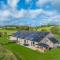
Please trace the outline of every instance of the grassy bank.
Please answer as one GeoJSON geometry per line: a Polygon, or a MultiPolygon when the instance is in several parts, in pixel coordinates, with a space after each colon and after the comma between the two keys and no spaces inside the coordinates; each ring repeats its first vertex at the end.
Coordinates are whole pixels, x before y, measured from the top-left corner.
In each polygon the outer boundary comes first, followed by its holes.
{"type": "Polygon", "coordinates": [[[32,50],[22,46],[14,44],[9,44],[5,46],[19,57],[23,59],[21,60],[60,60],[60,48],[53,49],[50,51],[48,51],[44,53],[42,53],[35,51],[32,50]]]}
{"type": "Polygon", "coordinates": [[[16,56],[9,50],[4,47],[4,46],[0,44],[0,60],[17,60],[16,56]]]}

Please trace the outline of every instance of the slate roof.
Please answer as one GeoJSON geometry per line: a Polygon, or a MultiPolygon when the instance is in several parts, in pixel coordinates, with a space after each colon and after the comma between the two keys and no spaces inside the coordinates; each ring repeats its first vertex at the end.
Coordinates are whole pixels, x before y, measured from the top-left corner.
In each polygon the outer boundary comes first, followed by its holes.
{"type": "Polygon", "coordinates": [[[28,31],[22,30],[24,31],[19,31],[14,34],[15,36],[15,37],[24,39],[31,40],[39,42],[41,40],[48,34],[50,33],[48,32],[40,32],[32,31],[28,31]]]}
{"type": "Polygon", "coordinates": [[[52,37],[48,39],[54,43],[59,43],[59,41],[53,37],[52,37]]]}
{"type": "Polygon", "coordinates": [[[27,31],[18,31],[20,32],[16,32],[15,36],[18,38],[25,38],[26,35],[27,37],[28,33],[27,31]]]}
{"type": "Polygon", "coordinates": [[[39,43],[39,46],[46,48],[49,48],[49,45],[43,43],[39,43]]]}

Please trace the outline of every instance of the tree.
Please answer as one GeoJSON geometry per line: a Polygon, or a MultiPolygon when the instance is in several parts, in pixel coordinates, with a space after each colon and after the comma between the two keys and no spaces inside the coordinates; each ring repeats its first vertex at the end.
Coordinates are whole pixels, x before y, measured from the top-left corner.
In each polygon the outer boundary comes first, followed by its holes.
{"type": "Polygon", "coordinates": [[[29,27],[27,26],[20,26],[19,28],[19,26],[15,28],[18,30],[29,30],[29,27]]]}

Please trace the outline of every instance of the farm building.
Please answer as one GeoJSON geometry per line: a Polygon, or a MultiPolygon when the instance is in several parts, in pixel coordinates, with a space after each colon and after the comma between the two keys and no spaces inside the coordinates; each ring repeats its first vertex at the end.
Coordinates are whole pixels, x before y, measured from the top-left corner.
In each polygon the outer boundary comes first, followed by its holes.
{"type": "Polygon", "coordinates": [[[49,32],[40,32],[32,31],[28,31],[22,30],[24,31],[19,31],[15,33],[14,33],[10,36],[10,40],[17,43],[18,44],[25,46],[29,48],[43,52],[49,49],[58,47],[59,45],[59,41],[58,40],[54,38],[53,34],[49,32]]]}

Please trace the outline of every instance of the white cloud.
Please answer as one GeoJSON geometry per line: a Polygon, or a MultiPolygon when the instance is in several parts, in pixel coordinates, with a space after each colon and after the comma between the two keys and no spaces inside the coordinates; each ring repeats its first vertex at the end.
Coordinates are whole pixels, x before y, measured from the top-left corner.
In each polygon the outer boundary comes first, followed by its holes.
{"type": "Polygon", "coordinates": [[[60,0],[38,0],[36,3],[37,6],[40,7],[41,7],[50,2],[51,3],[54,5],[60,5],[60,0]]]}
{"type": "MultiPolygon", "coordinates": [[[[30,11],[30,16],[28,17],[32,18],[33,21],[33,17],[34,18],[36,22],[38,21],[42,24],[45,24],[55,22],[60,22],[60,14],[56,11],[46,11],[42,9],[38,9],[38,10],[33,11],[35,10],[30,11]],[[42,16],[41,17],[41,15],[42,15],[42,16]],[[37,21],[36,21],[36,20],[37,20],[37,21]]],[[[57,23],[56,23],[54,24],[59,24],[57,23]]]]}
{"type": "Polygon", "coordinates": [[[26,16],[26,10],[20,9],[22,10],[16,10],[11,12],[11,16],[14,18],[21,18],[26,16]]]}
{"type": "Polygon", "coordinates": [[[10,11],[8,10],[0,10],[0,20],[6,20],[9,16],[10,18],[10,11]]]}
{"type": "Polygon", "coordinates": [[[6,0],[8,1],[8,5],[12,8],[16,8],[17,4],[19,1],[20,0],[6,0]]]}
{"type": "MultiPolygon", "coordinates": [[[[42,23],[50,22],[50,21],[54,20],[54,21],[57,21],[60,20],[60,15],[56,11],[46,11],[42,9],[36,9],[36,10],[32,10],[30,9],[30,10],[24,10],[24,9],[18,10],[16,9],[16,6],[19,1],[19,0],[8,0],[8,4],[11,8],[10,9],[0,10],[0,19],[2,22],[3,20],[8,20],[12,18],[18,18],[19,19],[19,18],[23,18],[23,17],[31,18],[33,20],[33,19],[37,19],[37,18],[42,21],[42,23]],[[45,17],[41,17],[41,19],[37,16],[44,15],[45,17]],[[42,20],[41,19],[42,19],[42,20]]],[[[39,0],[37,3],[38,6],[42,6],[50,1],[49,0],[39,0]]],[[[29,3],[31,0],[26,0],[27,3],[29,3]]],[[[55,2],[56,3],[56,1],[55,2]]],[[[50,0],[51,1],[51,0],[50,0]]],[[[52,1],[53,1],[53,0],[52,1]]]]}
{"type": "Polygon", "coordinates": [[[19,10],[10,11],[12,10],[0,10],[0,21],[3,20],[14,18],[21,18],[25,16],[25,13],[26,11],[22,9],[23,10],[17,11],[19,10]]]}
{"type": "Polygon", "coordinates": [[[9,16],[10,12],[7,10],[5,10],[2,12],[2,16],[6,17],[9,16]]]}
{"type": "Polygon", "coordinates": [[[26,10],[23,9],[19,10],[13,10],[15,11],[7,10],[0,10],[0,19],[1,17],[0,21],[1,19],[5,19],[9,17],[11,18],[9,19],[14,18],[21,18],[25,17],[33,19],[36,18],[38,18],[38,16],[42,15],[42,14],[50,18],[48,19],[51,19],[51,17],[60,16],[60,15],[57,15],[59,14],[55,11],[46,11],[42,9],[32,10],[26,10]]]}
{"type": "Polygon", "coordinates": [[[29,3],[33,0],[25,0],[27,4],[28,3],[29,3]]]}
{"type": "Polygon", "coordinates": [[[35,10],[30,10],[27,12],[28,14],[25,15],[31,18],[36,18],[36,17],[41,15],[45,15],[49,17],[52,16],[50,17],[57,15],[58,15],[57,11],[47,11],[42,9],[39,9],[35,10]],[[28,13],[28,12],[29,12],[30,13],[28,13]]]}
{"type": "Polygon", "coordinates": [[[45,12],[41,9],[36,9],[38,10],[29,10],[29,15],[27,15],[31,18],[35,18],[37,15],[42,13],[42,11],[45,12]]]}
{"type": "Polygon", "coordinates": [[[47,3],[51,1],[49,0],[38,0],[36,3],[37,6],[39,7],[43,6],[47,3]]]}

